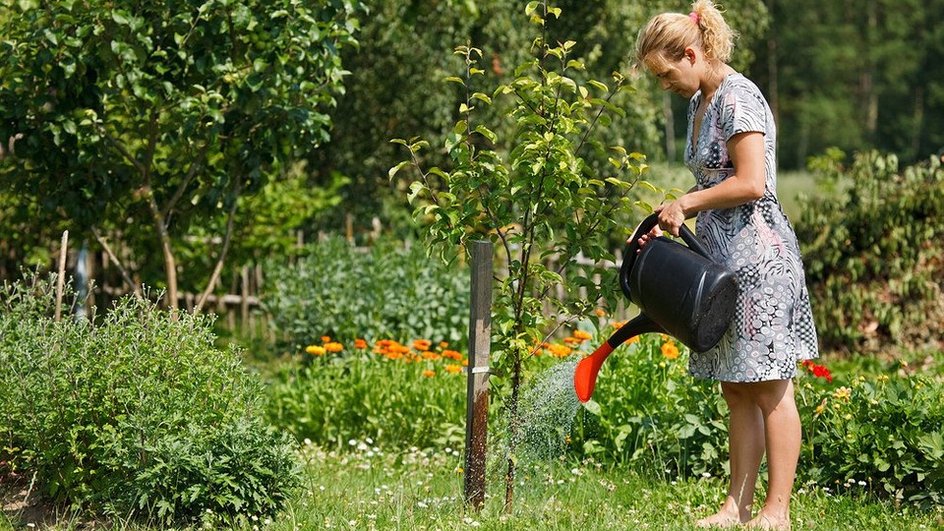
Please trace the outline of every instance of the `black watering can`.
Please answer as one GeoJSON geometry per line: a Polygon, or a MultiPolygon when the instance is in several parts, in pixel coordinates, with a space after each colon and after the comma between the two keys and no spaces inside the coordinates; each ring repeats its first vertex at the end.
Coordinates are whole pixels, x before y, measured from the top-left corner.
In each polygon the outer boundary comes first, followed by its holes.
{"type": "Polygon", "coordinates": [[[665,237],[652,238],[639,252],[639,238],[653,229],[658,224],[658,214],[652,214],[637,227],[626,248],[619,275],[620,286],[624,294],[641,309],[641,314],[625,324],[592,354],[581,360],[575,371],[574,384],[578,398],[586,403],[592,396],[598,372],[603,362],[616,347],[633,337],[647,332],[661,332],[671,335],[696,352],[703,352],[715,346],[727,330],[733,317],[738,290],[735,273],[714,260],[701,241],[683,224],[680,229],[680,235],[686,246],[665,237]]]}

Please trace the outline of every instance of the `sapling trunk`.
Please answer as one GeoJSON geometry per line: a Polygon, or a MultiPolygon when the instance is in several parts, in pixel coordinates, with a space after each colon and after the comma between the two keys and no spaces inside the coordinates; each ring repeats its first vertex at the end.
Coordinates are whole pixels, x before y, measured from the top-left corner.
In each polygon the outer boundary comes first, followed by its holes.
{"type": "Polygon", "coordinates": [[[520,350],[515,349],[511,380],[512,384],[512,390],[509,404],[508,415],[509,421],[507,470],[505,480],[505,500],[504,509],[506,513],[512,512],[514,493],[514,485],[516,470],[516,463],[515,456],[519,426],[518,403],[521,380],[522,354],[520,350]]]}

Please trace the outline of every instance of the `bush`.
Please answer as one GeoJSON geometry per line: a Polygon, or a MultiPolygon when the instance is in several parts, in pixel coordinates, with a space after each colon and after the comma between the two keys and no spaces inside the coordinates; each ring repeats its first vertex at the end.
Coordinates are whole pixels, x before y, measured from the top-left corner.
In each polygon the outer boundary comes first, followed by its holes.
{"type": "Polygon", "coordinates": [[[340,354],[326,354],[321,357],[313,357],[307,366],[295,366],[279,373],[270,387],[269,415],[273,423],[292,433],[300,440],[307,438],[320,445],[344,448],[352,438],[360,440],[369,438],[376,444],[390,448],[416,446],[422,448],[450,446],[457,449],[463,445],[466,386],[466,379],[461,372],[462,359],[449,359],[442,348],[433,348],[424,355],[414,349],[388,341],[380,344],[379,353],[365,349],[348,349],[340,354]]]}
{"type": "Polygon", "coordinates": [[[727,436],[726,407],[716,383],[692,378],[687,371],[688,350],[670,338],[657,334],[645,334],[638,342],[620,348],[610,356],[601,371],[593,399],[600,407],[583,408],[573,437],[578,451],[616,462],[628,464],[644,470],[655,470],[659,475],[682,476],[708,474],[721,476],[727,468],[727,436]]]}
{"type": "Polygon", "coordinates": [[[401,244],[390,242],[378,244],[367,252],[360,252],[342,240],[336,238],[307,246],[305,255],[294,264],[272,261],[267,266],[268,276],[263,297],[263,306],[275,328],[286,336],[295,352],[324,334],[348,343],[360,337],[373,341],[386,338],[404,341],[417,336],[447,341],[461,348],[467,343],[469,306],[469,269],[455,264],[447,266],[428,258],[422,248],[404,249],[401,244]]]}
{"type": "Polygon", "coordinates": [[[939,381],[920,376],[902,377],[880,375],[876,377],[859,376],[851,379],[848,386],[841,386],[813,397],[812,407],[804,408],[804,425],[811,427],[805,436],[808,440],[812,467],[801,467],[809,479],[824,485],[836,485],[854,490],[866,490],[921,504],[941,504],[944,500],[944,393],[939,381]]]}
{"type": "Polygon", "coordinates": [[[826,348],[871,351],[893,344],[908,348],[942,347],[940,331],[944,326],[944,222],[944,172],[939,161],[933,160],[899,170],[897,158],[872,152],[858,154],[849,167],[843,165],[844,154],[833,150],[828,155],[813,161],[810,165],[827,186],[849,183],[844,192],[806,201],[796,230],[803,249],[807,275],[820,340],[826,348]]]}
{"type": "Polygon", "coordinates": [[[262,385],[243,370],[238,351],[216,349],[209,319],[178,313],[175,319],[149,302],[125,297],[94,326],[85,320],[64,319],[58,323],[49,317],[55,301],[52,281],[33,279],[31,286],[23,283],[5,286],[0,292],[0,407],[0,443],[9,467],[35,476],[52,499],[114,513],[169,523],[192,520],[209,513],[229,517],[274,514],[300,481],[298,463],[289,439],[266,425],[261,414],[262,385]]]}

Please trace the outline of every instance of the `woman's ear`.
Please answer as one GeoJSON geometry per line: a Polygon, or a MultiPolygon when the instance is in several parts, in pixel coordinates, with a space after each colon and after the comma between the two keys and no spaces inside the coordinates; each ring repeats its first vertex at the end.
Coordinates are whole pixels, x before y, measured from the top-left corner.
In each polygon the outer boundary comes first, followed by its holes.
{"type": "Polygon", "coordinates": [[[684,57],[688,59],[691,65],[694,65],[697,59],[698,53],[693,47],[686,47],[684,51],[684,57]]]}

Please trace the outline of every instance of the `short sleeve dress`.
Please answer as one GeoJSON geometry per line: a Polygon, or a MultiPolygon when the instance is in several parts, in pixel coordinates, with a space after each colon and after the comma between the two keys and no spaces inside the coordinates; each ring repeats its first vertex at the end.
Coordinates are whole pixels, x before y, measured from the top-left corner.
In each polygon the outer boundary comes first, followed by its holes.
{"type": "Polygon", "coordinates": [[[695,177],[698,189],[711,188],[734,174],[734,168],[727,151],[727,141],[740,132],[758,132],[764,135],[766,180],[765,192],[761,198],[729,209],[718,209],[699,212],[696,221],[696,232],[714,256],[735,271],[739,282],[739,290],[735,316],[731,325],[717,346],[706,352],[691,354],[689,370],[693,376],[729,382],[753,382],[788,379],[795,375],[798,360],[810,359],[818,357],[818,346],[797,238],[776,196],[776,128],[769,106],[757,86],[738,72],[724,78],[706,109],[697,138],[697,145],[692,145],[694,115],[701,99],[700,91],[691,98],[688,111],[688,138],[684,160],[695,177]]]}

